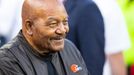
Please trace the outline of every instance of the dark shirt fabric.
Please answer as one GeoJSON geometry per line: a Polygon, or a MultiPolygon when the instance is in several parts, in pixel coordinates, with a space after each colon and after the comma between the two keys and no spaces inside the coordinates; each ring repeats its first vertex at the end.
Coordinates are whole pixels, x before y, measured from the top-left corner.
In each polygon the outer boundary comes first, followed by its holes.
{"type": "Polygon", "coordinates": [[[68,36],[67,34],[67,38],[73,42],[77,47],[80,51],[84,59],[88,69],[90,71],[91,75],[102,75],[104,63],[105,61],[104,46],[105,42],[104,33],[104,25],[102,16],[99,9],[98,8],[95,3],[91,0],[66,0],[65,5],[65,7],[69,16],[69,26],[70,30],[68,36]]]}
{"type": "Polygon", "coordinates": [[[47,60],[46,62],[48,71],[48,75],[58,75],[56,70],[54,66],[55,65],[53,65],[51,60],[47,60]]]}
{"type": "MultiPolygon", "coordinates": [[[[77,49],[69,40],[65,39],[65,45],[64,50],[60,51],[61,52],[52,53],[45,57],[40,56],[40,55],[35,52],[33,51],[35,51],[28,43],[25,39],[22,33],[20,32],[16,38],[11,41],[0,48],[0,75],[50,75],[49,71],[50,72],[53,72],[55,69],[55,71],[57,74],[57,75],[89,75],[89,72],[88,72],[85,64],[82,57],[81,57],[80,53],[77,49]],[[77,72],[72,71],[71,68],[71,66],[74,64],[78,65],[76,66],[77,72]],[[47,66],[51,66],[53,69],[53,71],[48,70],[47,66]],[[49,62],[47,61],[50,60],[49,62]]],[[[56,74],[52,74],[52,75],[56,75],[56,74]]]]}

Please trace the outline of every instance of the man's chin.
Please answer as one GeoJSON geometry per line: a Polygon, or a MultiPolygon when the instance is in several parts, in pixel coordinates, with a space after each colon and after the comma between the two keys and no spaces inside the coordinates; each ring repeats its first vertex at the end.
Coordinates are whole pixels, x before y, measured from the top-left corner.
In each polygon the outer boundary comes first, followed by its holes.
{"type": "Polygon", "coordinates": [[[61,47],[55,47],[51,50],[54,52],[58,52],[63,50],[64,48],[64,46],[59,46],[61,47]]]}

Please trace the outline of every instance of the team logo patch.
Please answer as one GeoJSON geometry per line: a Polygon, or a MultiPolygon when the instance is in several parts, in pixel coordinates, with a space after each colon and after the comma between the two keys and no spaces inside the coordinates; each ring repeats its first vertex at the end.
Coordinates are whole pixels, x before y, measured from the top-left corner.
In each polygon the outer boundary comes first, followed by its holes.
{"type": "Polygon", "coordinates": [[[82,67],[79,66],[75,64],[72,64],[71,67],[71,71],[75,73],[83,69],[82,68],[82,67]]]}

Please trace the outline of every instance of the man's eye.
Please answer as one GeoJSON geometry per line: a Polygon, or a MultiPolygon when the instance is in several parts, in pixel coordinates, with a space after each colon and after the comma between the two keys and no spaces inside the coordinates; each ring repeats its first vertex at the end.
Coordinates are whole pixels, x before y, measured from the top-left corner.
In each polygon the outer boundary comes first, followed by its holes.
{"type": "Polygon", "coordinates": [[[54,27],[58,25],[58,23],[56,22],[51,22],[53,23],[49,23],[50,28],[51,27],[54,27]]]}
{"type": "Polygon", "coordinates": [[[68,25],[68,21],[63,21],[64,26],[65,25],[68,25]]]}

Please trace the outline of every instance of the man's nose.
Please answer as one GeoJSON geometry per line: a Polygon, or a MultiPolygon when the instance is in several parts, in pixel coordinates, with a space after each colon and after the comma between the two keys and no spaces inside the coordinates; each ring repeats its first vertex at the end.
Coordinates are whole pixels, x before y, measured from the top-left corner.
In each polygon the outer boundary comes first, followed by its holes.
{"type": "Polygon", "coordinates": [[[64,27],[66,26],[61,23],[56,30],[56,33],[62,35],[66,33],[67,31],[66,27],[64,27]]]}

